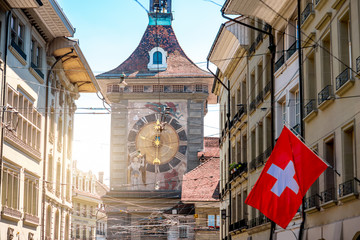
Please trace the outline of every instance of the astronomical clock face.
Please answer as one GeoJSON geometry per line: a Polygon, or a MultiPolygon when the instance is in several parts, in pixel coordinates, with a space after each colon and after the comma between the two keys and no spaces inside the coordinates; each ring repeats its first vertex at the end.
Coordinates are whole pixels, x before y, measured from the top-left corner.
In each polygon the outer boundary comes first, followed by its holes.
{"type": "Polygon", "coordinates": [[[179,163],[186,162],[187,140],[186,132],[185,130],[178,120],[168,115],[154,114],[150,114],[139,119],[133,126],[128,135],[129,156],[144,156],[144,166],[147,172],[156,173],[162,173],[169,172],[178,167],[179,163]]]}

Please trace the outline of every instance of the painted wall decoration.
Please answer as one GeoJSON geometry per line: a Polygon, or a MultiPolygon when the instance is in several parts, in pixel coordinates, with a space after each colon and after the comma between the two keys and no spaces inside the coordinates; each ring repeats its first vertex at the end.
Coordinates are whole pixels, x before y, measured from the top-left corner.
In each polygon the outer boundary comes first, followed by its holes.
{"type": "Polygon", "coordinates": [[[129,103],[128,141],[128,169],[130,189],[135,190],[181,190],[181,180],[187,168],[187,101],[177,102],[178,103],[168,102],[160,103],[138,102],[133,102],[129,103]]]}

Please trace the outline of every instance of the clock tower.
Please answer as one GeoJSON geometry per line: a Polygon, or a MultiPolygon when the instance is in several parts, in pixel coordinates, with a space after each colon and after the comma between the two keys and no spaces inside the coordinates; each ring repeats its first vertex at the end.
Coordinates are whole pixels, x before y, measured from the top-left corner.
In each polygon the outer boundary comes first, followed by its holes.
{"type": "Polygon", "coordinates": [[[213,79],[211,75],[196,66],[186,55],[180,46],[171,25],[173,18],[171,0],[150,0],[149,23],[141,40],[134,52],[122,63],[114,69],[96,76],[103,95],[111,107],[110,186],[110,190],[104,198],[108,208],[108,227],[109,239],[149,239],[155,231],[157,238],[163,239],[177,239],[176,231],[170,230],[176,225],[168,225],[164,223],[169,221],[164,213],[178,204],[181,196],[182,176],[199,165],[197,154],[203,147],[204,130],[203,125],[208,103],[215,103],[213,95],[209,93],[213,79]],[[149,225],[159,226],[149,228],[149,225]]]}

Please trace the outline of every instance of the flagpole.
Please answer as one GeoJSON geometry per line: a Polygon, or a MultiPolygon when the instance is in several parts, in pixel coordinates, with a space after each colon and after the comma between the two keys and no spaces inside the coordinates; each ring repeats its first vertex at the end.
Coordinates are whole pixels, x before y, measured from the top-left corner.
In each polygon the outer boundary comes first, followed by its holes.
{"type": "MultiPolygon", "coordinates": [[[[304,122],[303,117],[304,119],[304,108],[303,97],[304,99],[303,84],[302,63],[302,50],[301,43],[302,45],[301,38],[301,0],[297,0],[297,12],[298,16],[297,23],[298,47],[298,51],[299,71],[299,81],[300,113],[300,136],[305,140],[304,122]]],[[[300,226],[299,235],[299,240],[302,240],[306,218],[305,207],[305,195],[302,200],[302,221],[300,226]]]]}

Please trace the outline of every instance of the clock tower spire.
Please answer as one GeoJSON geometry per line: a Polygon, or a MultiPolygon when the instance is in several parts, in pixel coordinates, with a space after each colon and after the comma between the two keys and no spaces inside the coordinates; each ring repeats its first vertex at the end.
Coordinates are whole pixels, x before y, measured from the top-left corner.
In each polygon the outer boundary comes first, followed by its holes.
{"type": "Polygon", "coordinates": [[[172,6],[172,0],[150,0],[149,15],[149,25],[161,25],[165,26],[167,25],[171,25],[171,21],[173,20],[172,11],[171,12],[172,6]]]}

